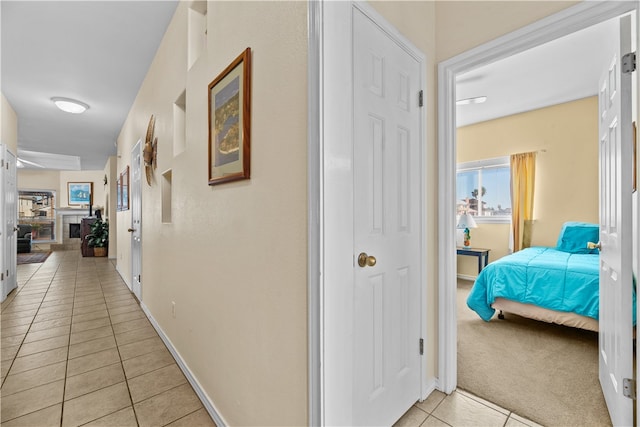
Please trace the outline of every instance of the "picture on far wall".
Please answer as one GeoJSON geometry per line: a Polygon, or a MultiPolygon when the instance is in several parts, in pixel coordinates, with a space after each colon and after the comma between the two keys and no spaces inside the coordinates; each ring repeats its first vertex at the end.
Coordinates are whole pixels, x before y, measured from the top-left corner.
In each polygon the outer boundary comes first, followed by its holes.
{"type": "Polygon", "coordinates": [[[88,205],[92,204],[92,198],[93,182],[68,182],[68,205],[88,205]]]}
{"type": "Polygon", "coordinates": [[[239,56],[219,75],[208,85],[209,159],[209,185],[214,185],[226,182],[250,178],[250,120],[251,98],[251,49],[248,48],[239,56]]]}

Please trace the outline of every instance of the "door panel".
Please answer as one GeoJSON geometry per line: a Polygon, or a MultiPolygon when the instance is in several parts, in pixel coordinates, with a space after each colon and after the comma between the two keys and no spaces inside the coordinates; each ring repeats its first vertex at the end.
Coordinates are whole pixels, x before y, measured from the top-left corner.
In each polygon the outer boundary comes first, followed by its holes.
{"type": "Polygon", "coordinates": [[[140,301],[142,300],[141,269],[142,258],[141,255],[141,198],[142,182],[141,175],[142,171],[141,156],[141,143],[139,140],[132,150],[131,157],[132,161],[131,170],[131,234],[132,280],[132,291],[140,301]]]}
{"type": "Polygon", "coordinates": [[[631,51],[631,18],[627,16],[620,19],[620,35],[616,45],[611,48],[610,60],[602,73],[599,88],[599,102],[600,210],[600,261],[599,378],[613,425],[633,425],[633,401],[623,395],[623,378],[633,378],[632,313],[632,286],[631,263],[632,246],[631,225],[631,199],[632,187],[631,176],[632,138],[631,115],[631,74],[621,72],[621,57],[631,51]]]}
{"type": "Polygon", "coordinates": [[[420,110],[418,102],[420,64],[365,15],[354,9],[353,21],[354,85],[354,261],[355,277],[354,306],[354,425],[391,425],[420,398],[420,355],[419,350],[420,328],[420,198],[420,110]],[[360,252],[376,257],[375,265],[362,267],[357,263],[360,252]]]}
{"type": "Polygon", "coordinates": [[[3,278],[0,300],[4,300],[9,293],[17,286],[16,270],[17,270],[17,205],[17,180],[16,157],[4,145],[0,145],[3,160],[2,177],[2,185],[3,233],[3,250],[2,254],[3,258],[3,278]]]}

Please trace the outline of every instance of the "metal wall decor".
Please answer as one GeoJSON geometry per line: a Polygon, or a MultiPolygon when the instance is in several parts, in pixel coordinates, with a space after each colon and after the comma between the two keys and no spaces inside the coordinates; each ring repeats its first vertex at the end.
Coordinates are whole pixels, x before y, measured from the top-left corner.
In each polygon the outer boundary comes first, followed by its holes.
{"type": "Polygon", "coordinates": [[[155,117],[152,115],[149,122],[146,135],[145,142],[143,150],[143,157],[145,168],[145,172],[146,178],[148,185],[151,185],[151,179],[153,171],[157,168],[157,136],[155,139],[154,137],[155,117]]]}

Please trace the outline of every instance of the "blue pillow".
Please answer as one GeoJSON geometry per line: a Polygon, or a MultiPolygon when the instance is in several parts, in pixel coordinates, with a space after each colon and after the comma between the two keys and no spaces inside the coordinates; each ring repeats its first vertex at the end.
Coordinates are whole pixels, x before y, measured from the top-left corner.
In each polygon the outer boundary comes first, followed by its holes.
{"type": "Polygon", "coordinates": [[[561,251],[578,254],[597,254],[599,253],[598,249],[587,249],[587,242],[592,242],[597,243],[599,240],[599,225],[590,223],[578,222],[565,222],[563,226],[558,238],[557,245],[557,249],[561,251]]]}

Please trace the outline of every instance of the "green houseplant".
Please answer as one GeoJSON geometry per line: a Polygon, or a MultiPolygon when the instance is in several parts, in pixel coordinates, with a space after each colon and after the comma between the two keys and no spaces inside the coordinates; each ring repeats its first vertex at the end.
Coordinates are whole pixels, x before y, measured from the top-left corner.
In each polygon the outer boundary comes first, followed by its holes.
{"type": "Polygon", "coordinates": [[[91,233],[86,236],[89,246],[94,248],[94,256],[106,256],[109,238],[109,227],[108,222],[101,219],[97,219],[91,226],[91,233]]]}

